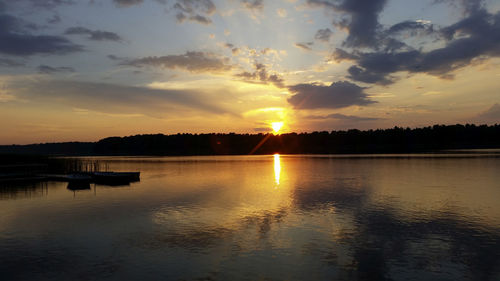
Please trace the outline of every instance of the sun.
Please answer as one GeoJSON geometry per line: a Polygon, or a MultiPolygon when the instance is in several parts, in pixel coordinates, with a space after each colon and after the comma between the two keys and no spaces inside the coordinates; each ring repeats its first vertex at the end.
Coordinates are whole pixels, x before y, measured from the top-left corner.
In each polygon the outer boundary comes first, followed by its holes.
{"type": "Polygon", "coordinates": [[[278,133],[283,126],[285,124],[282,122],[273,122],[272,121],[271,126],[275,133],[278,133]]]}

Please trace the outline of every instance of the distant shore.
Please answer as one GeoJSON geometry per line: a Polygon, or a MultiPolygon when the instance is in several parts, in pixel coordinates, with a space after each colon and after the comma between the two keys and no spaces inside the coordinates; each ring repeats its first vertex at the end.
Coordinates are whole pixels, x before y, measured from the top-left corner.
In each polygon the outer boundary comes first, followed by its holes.
{"type": "Polygon", "coordinates": [[[233,133],[221,134],[216,133],[208,134],[177,134],[173,135],[155,134],[105,138],[96,142],[72,142],[23,145],[0,145],[0,154],[31,154],[55,156],[79,156],[102,155],[111,156],[115,155],[124,156],[145,155],[172,156],[195,155],[237,155],[281,153],[286,154],[342,154],[349,153],[353,154],[364,153],[418,153],[454,149],[471,149],[500,148],[500,125],[478,125],[470,124],[458,125],[437,125],[420,128],[406,128],[396,127],[389,129],[367,130],[328,131],[306,133],[266,134],[237,134],[233,133]]]}

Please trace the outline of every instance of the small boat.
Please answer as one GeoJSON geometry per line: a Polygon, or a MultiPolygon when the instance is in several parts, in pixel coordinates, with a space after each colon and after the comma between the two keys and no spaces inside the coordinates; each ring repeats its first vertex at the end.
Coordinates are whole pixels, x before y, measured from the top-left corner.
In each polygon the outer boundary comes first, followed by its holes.
{"type": "Polygon", "coordinates": [[[91,182],[92,180],[92,176],[88,174],[79,173],[76,173],[72,174],[51,174],[43,175],[46,177],[51,180],[55,181],[72,182],[91,182]]]}

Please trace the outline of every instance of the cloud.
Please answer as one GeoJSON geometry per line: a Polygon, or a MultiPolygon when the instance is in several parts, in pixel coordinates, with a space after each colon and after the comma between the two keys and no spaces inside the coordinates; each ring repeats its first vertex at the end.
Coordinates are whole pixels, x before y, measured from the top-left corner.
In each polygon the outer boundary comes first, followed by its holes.
{"type": "Polygon", "coordinates": [[[464,15],[476,13],[484,7],[484,0],[434,0],[433,3],[436,4],[442,3],[446,3],[452,6],[462,9],[462,11],[464,15]]]}
{"type": "Polygon", "coordinates": [[[480,122],[493,123],[500,124],[500,105],[499,103],[495,103],[495,104],[485,111],[479,114],[478,114],[477,118],[480,122]]]}
{"type": "Polygon", "coordinates": [[[348,70],[349,76],[348,74],[348,78],[349,78],[356,81],[367,83],[374,83],[383,85],[387,85],[392,83],[394,82],[393,78],[387,76],[390,74],[385,72],[370,71],[372,70],[363,69],[357,66],[351,66],[348,70]]]}
{"type": "Polygon", "coordinates": [[[193,21],[201,24],[208,25],[212,23],[212,20],[210,18],[197,14],[193,16],[190,16],[189,19],[191,21],[193,21]]]}
{"type": "Polygon", "coordinates": [[[51,17],[52,18],[47,19],[47,23],[50,24],[56,24],[61,22],[61,19],[59,15],[56,14],[51,17]]]}
{"type": "Polygon", "coordinates": [[[121,57],[119,57],[115,55],[109,54],[111,55],[107,55],[107,58],[111,59],[109,60],[118,61],[122,61],[125,59],[121,57]]]}
{"type": "Polygon", "coordinates": [[[351,56],[357,61],[358,65],[352,66],[348,69],[350,79],[366,83],[373,83],[385,85],[393,83],[394,79],[389,75],[395,72],[402,71],[419,72],[417,71],[422,70],[421,65],[423,57],[421,52],[416,50],[397,53],[359,53],[351,56]]]}
{"type": "Polygon", "coordinates": [[[82,51],[83,51],[82,46],[74,44],[66,38],[61,36],[41,35],[32,35],[26,28],[27,23],[20,19],[6,14],[0,14],[0,53],[18,56],[28,56],[38,54],[45,54],[60,55],[82,51]]]}
{"type": "Polygon", "coordinates": [[[421,50],[410,49],[397,52],[387,51],[363,52],[357,51],[350,53],[338,49],[333,56],[339,60],[349,59],[354,61],[358,64],[349,68],[350,78],[356,81],[368,83],[389,84],[395,81],[390,75],[395,72],[404,71],[411,73],[425,73],[444,78],[454,77],[451,72],[471,64],[474,59],[496,57],[500,57],[500,12],[494,15],[483,10],[447,27],[442,28],[439,32],[445,40],[445,46],[425,52],[421,50]]]}
{"type": "MultiPolygon", "coordinates": [[[[426,36],[435,34],[434,26],[428,21],[422,20],[409,21],[404,21],[387,28],[380,24],[378,19],[380,14],[387,4],[388,0],[374,0],[370,1],[362,0],[307,0],[306,4],[311,7],[319,7],[324,9],[328,9],[340,14],[336,14],[332,24],[338,28],[347,30],[348,34],[347,38],[342,43],[342,47],[354,50],[365,49],[371,49],[377,51],[393,52],[400,50],[410,50],[412,48],[402,41],[417,36],[426,36]]],[[[318,31],[314,37],[318,40],[328,42],[332,33],[324,29],[318,31]]]]}
{"type": "Polygon", "coordinates": [[[311,46],[315,45],[314,44],[313,42],[306,42],[302,43],[295,43],[295,47],[297,47],[297,48],[305,50],[310,51],[312,50],[311,46]]]}
{"type": "Polygon", "coordinates": [[[75,72],[74,68],[70,67],[53,67],[46,65],[39,65],[37,68],[38,72],[42,74],[46,74],[65,73],[70,73],[75,72]]]}
{"type": "Polygon", "coordinates": [[[325,86],[317,84],[300,84],[288,87],[290,92],[295,94],[289,98],[288,101],[296,109],[306,109],[329,108],[342,108],[354,105],[367,105],[375,103],[375,101],[370,100],[368,96],[364,91],[364,88],[360,87],[355,84],[345,81],[333,82],[330,86],[325,86]]]}
{"type": "Polygon", "coordinates": [[[177,15],[176,13],[176,18],[179,23],[183,23],[187,18],[187,16],[183,13],[178,13],[177,15]]]}
{"type": "Polygon", "coordinates": [[[332,54],[331,59],[333,59],[335,61],[340,62],[346,60],[355,60],[359,58],[356,54],[350,53],[344,50],[337,48],[336,49],[332,54]]]}
{"type": "Polygon", "coordinates": [[[232,67],[229,63],[229,59],[212,53],[202,52],[195,52],[189,51],[182,55],[170,55],[158,57],[154,56],[136,59],[123,63],[125,65],[130,65],[138,67],[143,66],[149,66],[162,67],[172,69],[177,69],[186,70],[193,73],[210,72],[215,73],[229,71],[232,67]]]}
{"type": "Polygon", "coordinates": [[[319,41],[326,42],[328,42],[333,34],[333,32],[328,28],[324,29],[319,29],[315,35],[315,39],[319,41]]]}
{"type": "Polygon", "coordinates": [[[212,23],[212,20],[209,18],[198,14],[187,17],[184,13],[178,13],[176,16],[178,22],[181,23],[182,23],[187,20],[195,22],[206,25],[208,25],[212,23]]]}
{"type": "Polygon", "coordinates": [[[381,118],[363,117],[355,116],[351,115],[347,115],[336,113],[332,114],[331,114],[324,116],[319,116],[313,115],[307,116],[304,118],[309,119],[323,120],[332,119],[343,120],[360,122],[367,121],[374,121],[381,120],[381,118]]]}
{"type": "Polygon", "coordinates": [[[239,54],[240,50],[239,48],[230,43],[225,43],[223,46],[226,48],[230,49],[233,55],[237,55],[239,54]]]}
{"type": "Polygon", "coordinates": [[[264,9],[264,5],[263,0],[241,0],[242,5],[247,9],[253,11],[261,11],[264,9]]]}
{"type": "Polygon", "coordinates": [[[16,67],[23,66],[26,64],[17,61],[6,58],[0,58],[0,67],[16,67]]]}
{"type": "Polygon", "coordinates": [[[269,84],[269,83],[273,84],[277,87],[281,88],[285,87],[284,83],[284,79],[282,78],[277,74],[276,73],[270,74],[268,72],[265,65],[260,63],[255,63],[254,68],[255,66],[255,71],[253,72],[245,72],[234,75],[237,77],[243,78],[246,82],[249,82],[258,81],[265,84],[269,84]]]}
{"type": "Polygon", "coordinates": [[[498,36],[493,36],[496,35],[491,33],[499,30],[500,20],[500,12],[493,14],[488,13],[486,10],[480,10],[475,13],[461,20],[456,23],[449,26],[441,29],[441,35],[447,40],[452,40],[456,38],[461,38],[465,36],[475,36],[483,38],[491,36],[496,39],[498,39],[498,36]]]}
{"type": "Polygon", "coordinates": [[[392,35],[407,34],[411,36],[424,35],[432,34],[434,31],[434,26],[429,22],[419,20],[415,21],[409,20],[408,21],[404,21],[393,25],[386,31],[388,35],[392,35]]]}
{"type": "Polygon", "coordinates": [[[382,28],[378,21],[378,16],[385,6],[388,0],[372,0],[368,1],[364,0],[345,0],[341,1],[333,0],[307,0],[307,4],[312,7],[319,7],[327,9],[331,9],[335,11],[344,13],[348,15],[348,17],[343,17],[338,21],[333,23],[336,25],[347,30],[349,34],[343,44],[346,47],[372,47],[377,45],[378,37],[377,39],[378,31],[382,28]]]}
{"type": "MultiPolygon", "coordinates": [[[[182,23],[186,21],[190,21],[206,25],[212,24],[211,16],[216,12],[216,7],[212,0],[176,0],[171,2],[173,2],[172,9],[176,11],[176,18],[179,23],[182,23]]],[[[162,0],[157,0],[157,2],[166,4],[170,1],[162,0]]]]}
{"type": "MultiPolygon", "coordinates": [[[[35,81],[33,82],[20,82],[19,88],[15,90],[17,96],[25,100],[51,102],[106,113],[133,114],[140,114],[155,117],[162,117],[169,115],[189,112],[189,109],[201,111],[216,114],[224,114],[229,112],[213,103],[217,100],[208,93],[198,90],[168,90],[110,84],[72,81],[35,81]]],[[[17,85],[9,85],[13,88],[17,85]]]]}
{"type": "Polygon", "coordinates": [[[259,132],[268,132],[272,130],[271,128],[267,127],[257,127],[252,129],[254,130],[252,131],[259,132]]]}
{"type": "Polygon", "coordinates": [[[92,30],[82,27],[72,27],[67,29],[66,28],[65,34],[68,35],[85,35],[89,36],[87,38],[91,40],[98,41],[110,41],[121,42],[122,38],[117,34],[113,32],[97,30],[92,30]]]}
{"type": "MultiPolygon", "coordinates": [[[[62,5],[72,5],[76,3],[76,0],[24,0],[24,2],[26,2],[30,3],[33,7],[47,9],[52,9],[62,5]]],[[[12,4],[16,4],[20,2],[23,2],[23,0],[18,0],[14,1],[7,1],[8,5],[12,4]]],[[[2,5],[0,1],[0,9],[2,5]]]]}
{"type": "Polygon", "coordinates": [[[116,6],[121,7],[129,7],[135,5],[141,4],[144,1],[142,0],[113,0],[116,6]]]}

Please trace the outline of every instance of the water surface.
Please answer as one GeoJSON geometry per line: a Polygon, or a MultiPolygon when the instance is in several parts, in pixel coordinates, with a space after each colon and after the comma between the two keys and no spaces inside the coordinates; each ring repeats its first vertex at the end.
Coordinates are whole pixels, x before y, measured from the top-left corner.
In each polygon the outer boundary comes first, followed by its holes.
{"type": "Polygon", "coordinates": [[[55,182],[19,185],[1,185],[0,190],[0,272],[2,280],[256,280],[500,280],[500,159],[497,151],[470,151],[428,155],[258,156],[166,157],[100,157],[113,171],[141,171],[141,181],[125,186],[112,187],[92,184],[89,190],[73,191],[67,189],[67,183],[55,182]]]}

